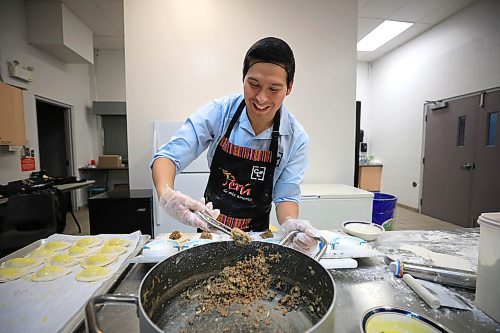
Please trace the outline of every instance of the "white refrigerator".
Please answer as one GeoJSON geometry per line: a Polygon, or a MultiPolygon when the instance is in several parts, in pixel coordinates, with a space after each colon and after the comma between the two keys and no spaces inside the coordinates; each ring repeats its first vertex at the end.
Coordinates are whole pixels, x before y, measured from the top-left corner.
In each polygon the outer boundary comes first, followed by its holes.
{"type": "MultiPolygon", "coordinates": [[[[202,199],[209,175],[209,169],[205,151],[180,174],[176,177],[174,185],[175,189],[197,200],[202,199]]],[[[197,232],[194,227],[187,226],[179,222],[167,214],[159,207],[156,192],[153,199],[154,227],[154,237],[161,233],[171,232],[175,230],[183,232],[197,232]]],[[[153,121],[153,151],[155,152],[164,144],[169,141],[175,132],[182,126],[182,122],[153,121]]]]}

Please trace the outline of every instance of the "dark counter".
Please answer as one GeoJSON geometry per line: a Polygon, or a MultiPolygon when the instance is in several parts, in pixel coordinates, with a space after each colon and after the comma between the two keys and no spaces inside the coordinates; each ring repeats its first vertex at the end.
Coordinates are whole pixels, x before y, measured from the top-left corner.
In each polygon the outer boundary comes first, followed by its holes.
{"type": "Polygon", "coordinates": [[[130,233],[139,230],[144,234],[153,235],[153,230],[152,197],[153,193],[151,189],[139,190],[133,190],[109,191],[95,196],[88,199],[89,215],[90,234],[94,235],[104,233],[130,233]]]}

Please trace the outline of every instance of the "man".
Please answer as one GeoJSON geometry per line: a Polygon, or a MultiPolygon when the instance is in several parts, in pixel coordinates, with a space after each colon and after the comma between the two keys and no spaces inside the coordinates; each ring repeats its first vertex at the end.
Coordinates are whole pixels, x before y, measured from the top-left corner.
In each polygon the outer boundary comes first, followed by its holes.
{"type": "Polygon", "coordinates": [[[167,213],[181,222],[208,231],[208,225],[191,212],[203,209],[231,228],[237,227],[245,231],[263,231],[269,228],[269,214],[274,200],[278,220],[285,234],[295,229],[301,232],[294,238],[292,246],[304,252],[311,252],[318,243],[313,237],[319,234],[308,221],[298,219],[300,195],[300,186],[308,161],[307,153],[309,138],[302,127],[282,103],[284,99],[292,90],[295,68],[295,62],[292,50],[282,39],[267,37],[256,42],[246,53],[243,66],[243,76],[244,94],[233,95],[209,102],[196,113],[190,116],[178,132],[155,154],[152,165],[154,182],[162,207],[167,213]],[[210,173],[204,196],[207,205],[174,190],[175,175],[181,171],[207,148],[210,173]]]}

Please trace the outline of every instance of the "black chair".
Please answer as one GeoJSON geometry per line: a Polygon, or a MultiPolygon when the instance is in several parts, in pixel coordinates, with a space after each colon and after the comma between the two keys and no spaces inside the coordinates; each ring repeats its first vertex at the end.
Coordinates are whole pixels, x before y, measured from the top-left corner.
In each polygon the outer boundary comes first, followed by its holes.
{"type": "Polygon", "coordinates": [[[58,193],[54,190],[46,190],[27,194],[16,195],[9,198],[5,208],[3,222],[0,226],[0,251],[2,256],[19,249],[31,243],[49,236],[57,232],[65,216],[58,193]]]}

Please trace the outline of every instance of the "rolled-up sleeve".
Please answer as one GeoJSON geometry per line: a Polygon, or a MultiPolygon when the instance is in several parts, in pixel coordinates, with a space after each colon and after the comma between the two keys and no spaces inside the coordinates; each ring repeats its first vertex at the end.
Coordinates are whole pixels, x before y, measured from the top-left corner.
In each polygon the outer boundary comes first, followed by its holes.
{"type": "Polygon", "coordinates": [[[172,137],[169,142],[165,143],[153,156],[151,167],[157,158],[169,158],[175,165],[178,174],[200,155],[209,145],[213,141],[216,131],[220,126],[222,112],[218,103],[212,100],[195,113],[188,117],[184,124],[181,127],[172,137]]]}

